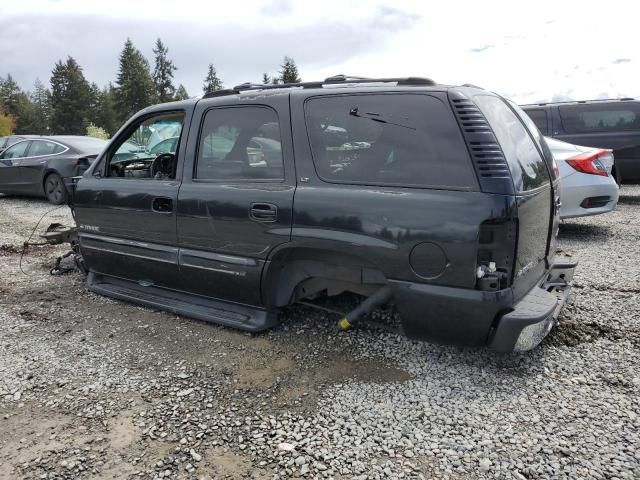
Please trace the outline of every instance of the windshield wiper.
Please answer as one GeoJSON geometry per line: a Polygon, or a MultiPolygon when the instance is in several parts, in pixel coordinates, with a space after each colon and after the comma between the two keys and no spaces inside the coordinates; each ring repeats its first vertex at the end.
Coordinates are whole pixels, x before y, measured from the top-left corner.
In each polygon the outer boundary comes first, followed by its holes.
{"type": "Polygon", "coordinates": [[[360,113],[358,108],[356,107],[350,110],[349,114],[356,117],[368,119],[374,121],[381,123],[388,124],[405,128],[416,131],[418,128],[411,126],[393,122],[384,118],[380,113],[372,112],[368,112],[360,113]]]}

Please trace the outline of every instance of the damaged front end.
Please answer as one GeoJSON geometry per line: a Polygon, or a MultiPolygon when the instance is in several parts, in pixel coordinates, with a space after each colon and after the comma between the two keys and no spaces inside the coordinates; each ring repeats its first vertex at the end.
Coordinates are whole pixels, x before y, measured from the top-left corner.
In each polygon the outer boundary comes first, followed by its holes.
{"type": "Polygon", "coordinates": [[[50,274],[55,276],[65,274],[77,269],[84,274],[88,273],[85,263],[80,250],[77,233],[77,228],[63,225],[59,223],[52,223],[40,237],[44,240],[44,243],[52,245],[60,245],[66,243],[70,244],[70,251],[61,256],[57,257],[54,267],[50,270],[50,274]],[[62,261],[70,257],[73,259],[73,264],[69,266],[63,266],[62,261]]]}

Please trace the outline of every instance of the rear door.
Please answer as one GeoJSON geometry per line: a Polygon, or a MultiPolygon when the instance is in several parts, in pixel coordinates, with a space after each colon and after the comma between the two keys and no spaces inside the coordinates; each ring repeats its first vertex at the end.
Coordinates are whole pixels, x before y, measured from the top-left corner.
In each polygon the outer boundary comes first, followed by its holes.
{"type": "Polygon", "coordinates": [[[260,293],[260,274],[272,248],[290,240],[293,198],[296,186],[292,144],[290,134],[289,95],[278,95],[242,98],[222,97],[200,100],[193,117],[200,122],[191,129],[182,183],[178,200],[178,233],[181,280],[184,289],[206,296],[252,305],[260,305],[262,301],[260,293]]]}
{"type": "Polygon", "coordinates": [[[0,191],[20,193],[22,191],[20,179],[20,166],[25,156],[31,141],[25,140],[12,145],[0,154],[0,191]]]}
{"type": "Polygon", "coordinates": [[[32,140],[26,157],[21,160],[19,171],[20,181],[24,186],[24,188],[34,191],[34,187],[42,188],[43,175],[47,167],[47,162],[53,156],[67,151],[68,147],[53,141],[37,139],[39,140],[32,140]]]}
{"type": "Polygon", "coordinates": [[[145,114],[134,119],[109,146],[106,152],[102,154],[91,175],[84,175],[76,188],[74,203],[82,251],[88,266],[94,272],[123,278],[145,284],[171,288],[180,288],[177,259],[178,255],[176,232],[176,208],[180,177],[178,166],[184,155],[184,139],[188,130],[190,112],[182,110],[163,110],[145,114]],[[152,153],[151,148],[165,135],[178,136],[177,150],[173,152],[152,153]]]}
{"type": "Polygon", "coordinates": [[[557,215],[554,192],[548,167],[540,149],[519,117],[501,97],[479,94],[474,99],[485,115],[498,139],[508,163],[513,177],[518,208],[518,234],[513,287],[515,296],[520,297],[530,290],[540,279],[552,261],[551,239],[554,235],[555,223],[557,215]]]}

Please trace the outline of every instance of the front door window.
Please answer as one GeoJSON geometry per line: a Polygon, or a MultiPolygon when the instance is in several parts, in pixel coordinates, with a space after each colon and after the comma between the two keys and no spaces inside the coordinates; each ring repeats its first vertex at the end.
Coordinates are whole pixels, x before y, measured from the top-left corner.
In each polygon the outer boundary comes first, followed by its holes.
{"type": "Polygon", "coordinates": [[[117,178],[153,179],[160,180],[175,178],[177,161],[177,150],[184,123],[184,112],[171,112],[156,115],[143,119],[124,136],[108,158],[107,176],[117,178]]]}

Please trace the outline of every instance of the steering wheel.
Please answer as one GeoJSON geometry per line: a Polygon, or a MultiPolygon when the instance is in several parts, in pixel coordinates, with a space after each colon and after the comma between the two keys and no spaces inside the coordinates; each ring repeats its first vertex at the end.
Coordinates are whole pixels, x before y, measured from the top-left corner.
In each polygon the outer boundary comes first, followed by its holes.
{"type": "Polygon", "coordinates": [[[175,154],[171,153],[162,153],[158,155],[153,161],[150,168],[150,174],[152,178],[158,177],[159,178],[172,178],[175,174],[175,154]]]}

